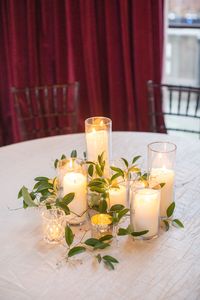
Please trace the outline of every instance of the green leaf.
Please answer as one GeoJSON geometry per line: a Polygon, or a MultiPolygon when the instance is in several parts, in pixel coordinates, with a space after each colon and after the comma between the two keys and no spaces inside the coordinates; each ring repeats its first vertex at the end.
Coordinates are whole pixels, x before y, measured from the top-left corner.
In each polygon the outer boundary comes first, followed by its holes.
{"type": "Polygon", "coordinates": [[[99,240],[94,238],[90,238],[88,239],[84,242],[84,243],[89,246],[94,247],[98,242],[99,244],[99,240]]]}
{"type": "Polygon", "coordinates": [[[23,199],[23,207],[25,210],[28,206],[23,199]]]}
{"type": "Polygon", "coordinates": [[[123,175],[120,173],[116,173],[111,177],[111,181],[112,181],[121,176],[123,175]]]}
{"type": "Polygon", "coordinates": [[[94,167],[91,163],[88,168],[88,173],[90,176],[91,178],[93,176],[94,168],[94,167]]]}
{"type": "Polygon", "coordinates": [[[69,246],[73,243],[74,237],[74,235],[70,227],[67,225],[65,228],[65,240],[68,246],[71,247],[69,246]]]}
{"type": "Polygon", "coordinates": [[[110,211],[120,211],[124,209],[124,205],[118,204],[113,205],[110,209],[110,211]]]}
{"type": "Polygon", "coordinates": [[[37,193],[43,191],[44,190],[53,189],[53,185],[49,183],[46,181],[41,181],[39,186],[38,187],[36,191],[37,193]]]}
{"type": "Polygon", "coordinates": [[[172,222],[173,225],[176,225],[174,226],[178,225],[178,227],[183,228],[184,228],[184,226],[182,222],[178,219],[174,219],[172,222]],[[176,224],[174,224],[174,223],[175,223],[176,224]]]}
{"type": "Polygon", "coordinates": [[[165,224],[165,228],[167,232],[169,229],[169,222],[167,220],[163,220],[163,223],[165,224]]]}
{"type": "Polygon", "coordinates": [[[61,159],[61,160],[66,159],[66,155],[62,154],[61,159]]]}
{"type": "Polygon", "coordinates": [[[124,173],[122,169],[119,168],[114,166],[110,166],[111,170],[116,171],[114,172],[120,173],[122,177],[124,177],[124,173]]]}
{"type": "Polygon", "coordinates": [[[82,253],[86,251],[86,248],[82,246],[76,246],[78,247],[74,247],[70,249],[68,253],[68,257],[71,257],[78,254],[82,253]]]}
{"type": "Polygon", "coordinates": [[[166,183],[160,183],[160,187],[163,188],[164,187],[166,183]]]}
{"type": "Polygon", "coordinates": [[[121,220],[121,218],[127,214],[128,211],[129,213],[129,209],[126,208],[122,210],[118,213],[118,219],[121,220]]]}
{"type": "Polygon", "coordinates": [[[104,242],[102,241],[110,240],[114,237],[111,235],[106,235],[104,236],[100,238],[99,237],[99,241],[104,242]]]}
{"type": "Polygon", "coordinates": [[[99,249],[104,249],[110,246],[110,244],[106,243],[105,243],[98,241],[98,243],[94,246],[94,250],[99,249]]]}
{"type": "Polygon", "coordinates": [[[83,156],[86,161],[87,155],[86,150],[85,152],[84,150],[83,155],[83,156]]]}
{"type": "Polygon", "coordinates": [[[51,204],[49,203],[44,204],[46,205],[47,210],[50,209],[51,209],[51,204]]]}
{"type": "Polygon", "coordinates": [[[133,164],[142,156],[138,155],[140,156],[135,156],[132,161],[132,165],[133,164]]]}
{"type": "Polygon", "coordinates": [[[56,202],[56,206],[60,208],[64,211],[66,215],[69,215],[70,213],[69,207],[64,203],[59,201],[59,199],[57,199],[56,202]]]}
{"type": "Polygon", "coordinates": [[[57,158],[54,162],[54,166],[56,170],[59,160],[57,158]]]}
{"type": "Polygon", "coordinates": [[[27,188],[24,186],[22,188],[22,196],[24,200],[25,203],[30,207],[36,207],[39,206],[35,204],[30,195],[27,188]]]}
{"type": "Polygon", "coordinates": [[[103,173],[99,165],[97,163],[95,166],[96,172],[98,175],[98,176],[102,177],[103,175],[103,173]]]}
{"type": "Polygon", "coordinates": [[[140,174],[138,173],[140,173],[140,169],[137,167],[133,166],[129,168],[128,171],[128,172],[132,172],[140,174]]]}
{"type": "Polygon", "coordinates": [[[72,151],[70,156],[72,157],[70,158],[77,158],[77,152],[78,151],[74,150],[72,151]]]}
{"type": "Polygon", "coordinates": [[[37,177],[33,180],[38,181],[48,181],[50,179],[46,177],[44,177],[40,176],[42,177],[37,177]]]}
{"type": "Polygon", "coordinates": [[[18,193],[18,199],[22,197],[22,188],[21,188],[18,193]]]}
{"type": "Polygon", "coordinates": [[[119,261],[113,257],[109,255],[105,255],[104,257],[103,255],[103,259],[107,261],[109,261],[113,263],[119,263],[119,261]]]}
{"type": "Polygon", "coordinates": [[[62,199],[61,202],[65,204],[66,205],[67,205],[71,202],[72,202],[75,196],[75,193],[70,193],[66,194],[62,199]]]}
{"type": "Polygon", "coordinates": [[[144,231],[134,232],[135,231],[131,232],[131,234],[134,238],[135,237],[144,235],[150,231],[148,230],[142,230],[144,231]]]}
{"type": "Polygon", "coordinates": [[[124,228],[119,228],[117,235],[119,236],[123,236],[128,235],[128,230],[124,228]]]}
{"type": "Polygon", "coordinates": [[[105,200],[100,200],[99,207],[99,211],[100,213],[104,213],[107,212],[107,201],[105,200]]]}
{"type": "Polygon", "coordinates": [[[175,202],[172,202],[167,209],[166,214],[167,212],[167,216],[168,218],[171,217],[174,211],[175,207],[175,202]]]}
{"type": "Polygon", "coordinates": [[[109,269],[114,270],[114,266],[112,262],[105,260],[104,261],[105,266],[109,269]]]}
{"type": "Polygon", "coordinates": [[[123,161],[126,167],[128,168],[129,163],[128,162],[125,158],[121,158],[123,161]]]}
{"type": "Polygon", "coordinates": [[[100,254],[99,254],[95,256],[97,259],[100,265],[102,259],[100,254]]]}
{"type": "Polygon", "coordinates": [[[94,192],[94,191],[98,193],[104,193],[105,191],[105,189],[98,186],[92,186],[91,185],[90,190],[94,192]]]}

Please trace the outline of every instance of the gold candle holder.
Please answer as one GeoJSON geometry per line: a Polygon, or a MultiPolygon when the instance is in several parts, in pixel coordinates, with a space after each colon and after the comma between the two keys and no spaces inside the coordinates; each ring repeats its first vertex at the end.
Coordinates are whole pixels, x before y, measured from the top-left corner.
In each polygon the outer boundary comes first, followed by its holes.
{"type": "Polygon", "coordinates": [[[112,217],[108,214],[96,214],[91,217],[92,232],[92,236],[96,238],[99,238],[108,234],[112,234],[112,217]]]}

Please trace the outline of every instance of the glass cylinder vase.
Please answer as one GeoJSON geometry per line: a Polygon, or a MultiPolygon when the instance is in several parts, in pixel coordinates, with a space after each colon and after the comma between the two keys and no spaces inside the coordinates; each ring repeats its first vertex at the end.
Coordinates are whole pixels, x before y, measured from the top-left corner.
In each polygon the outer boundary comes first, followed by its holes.
{"type": "Polygon", "coordinates": [[[65,226],[66,218],[65,220],[65,215],[64,211],[56,208],[51,208],[53,209],[48,209],[43,211],[42,213],[43,227],[43,234],[44,240],[48,243],[52,244],[56,244],[62,242],[64,236],[65,226]]]}
{"type": "Polygon", "coordinates": [[[86,221],[87,215],[87,176],[85,167],[83,161],[79,159],[75,158],[69,158],[60,161],[58,165],[58,174],[60,194],[60,198],[63,199],[67,194],[71,193],[75,193],[74,199],[68,204],[70,210],[70,214],[66,216],[67,222],[73,225],[79,225],[86,221]]]}
{"type": "Polygon", "coordinates": [[[168,142],[155,142],[148,145],[148,162],[149,178],[149,182],[150,186],[156,185],[160,183],[165,183],[161,190],[161,195],[160,214],[161,218],[166,217],[166,213],[167,209],[172,202],[174,202],[174,189],[175,173],[174,169],[176,152],[176,145],[172,143],[168,142]]]}
{"type": "Polygon", "coordinates": [[[87,160],[95,162],[98,158],[98,155],[101,155],[103,152],[103,157],[105,161],[105,169],[104,174],[106,177],[109,176],[109,163],[111,159],[112,149],[111,141],[112,123],[111,119],[104,117],[92,117],[85,120],[86,145],[87,151],[87,160]]]}
{"type": "Polygon", "coordinates": [[[159,227],[160,205],[160,190],[156,190],[149,188],[133,188],[132,192],[132,196],[130,210],[130,220],[131,226],[133,231],[138,232],[148,230],[148,232],[139,238],[142,239],[150,239],[158,237],[159,227]]]}

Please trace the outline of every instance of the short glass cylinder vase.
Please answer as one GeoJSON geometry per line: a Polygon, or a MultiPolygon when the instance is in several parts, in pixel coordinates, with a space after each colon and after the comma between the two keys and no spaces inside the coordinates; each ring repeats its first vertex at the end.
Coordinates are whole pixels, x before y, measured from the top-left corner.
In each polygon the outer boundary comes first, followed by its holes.
{"type": "Polygon", "coordinates": [[[168,142],[155,142],[148,145],[148,165],[149,175],[149,185],[154,186],[161,183],[165,183],[161,190],[161,194],[160,213],[161,218],[166,217],[166,213],[167,209],[174,200],[174,191],[175,173],[174,169],[176,152],[176,145],[172,143],[168,142]]]}
{"type": "Polygon", "coordinates": [[[160,190],[156,190],[149,188],[133,188],[132,192],[132,196],[130,210],[130,219],[131,227],[133,231],[138,232],[148,230],[148,232],[142,236],[137,238],[147,240],[158,237],[159,229],[160,204],[160,190]]]}
{"type": "Polygon", "coordinates": [[[95,238],[100,238],[106,235],[112,234],[112,218],[110,215],[101,213],[100,214],[96,214],[91,217],[91,229],[92,237],[95,238]]]}
{"type": "Polygon", "coordinates": [[[59,195],[62,200],[67,194],[71,193],[75,194],[74,198],[68,205],[70,211],[70,215],[66,215],[66,219],[69,224],[74,225],[79,225],[85,222],[87,217],[87,178],[86,169],[83,161],[79,159],[75,158],[70,158],[59,161],[58,168],[59,190],[59,195]]]}
{"type": "Polygon", "coordinates": [[[42,212],[43,230],[43,237],[46,242],[50,244],[56,244],[61,243],[64,237],[65,227],[66,223],[65,214],[63,210],[62,210],[54,208],[50,209],[47,209],[42,212]]]}
{"type": "Polygon", "coordinates": [[[104,117],[92,117],[85,120],[85,127],[87,156],[87,160],[95,162],[98,158],[98,155],[100,155],[103,153],[105,162],[104,176],[108,177],[110,172],[109,167],[109,163],[112,158],[111,159],[112,151],[111,137],[112,127],[112,123],[111,119],[104,117]]]}

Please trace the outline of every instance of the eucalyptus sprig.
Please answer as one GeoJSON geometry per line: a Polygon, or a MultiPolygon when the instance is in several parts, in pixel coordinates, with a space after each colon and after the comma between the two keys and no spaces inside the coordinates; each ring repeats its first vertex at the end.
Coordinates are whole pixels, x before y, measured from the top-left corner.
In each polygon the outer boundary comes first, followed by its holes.
{"type": "Polygon", "coordinates": [[[167,209],[166,212],[167,217],[163,218],[162,221],[163,222],[165,226],[165,230],[168,231],[170,228],[170,226],[178,227],[180,228],[184,228],[184,226],[182,222],[178,219],[175,219],[171,218],[174,212],[175,208],[175,202],[172,202],[167,209]]]}
{"type": "MultiPolygon", "coordinates": [[[[59,161],[66,160],[67,158],[68,157],[64,154],[61,154],[63,155],[59,158],[61,159],[56,159],[54,162],[54,164],[55,170],[58,166],[59,161]]],[[[77,150],[72,150],[70,156],[72,158],[77,158],[77,150]]]]}
{"type": "MultiPolygon", "coordinates": [[[[95,250],[102,250],[110,246],[110,243],[113,238],[113,236],[111,235],[107,235],[100,238],[99,239],[93,238],[86,239],[84,242],[82,241],[85,234],[83,236],[79,242],[79,243],[72,247],[75,235],[74,234],[69,225],[67,225],[65,229],[65,240],[68,246],[68,249],[66,257],[68,262],[69,258],[76,255],[87,251],[90,252],[95,252],[95,250]]],[[[101,256],[98,252],[94,257],[99,263],[103,262],[105,267],[106,267],[111,270],[114,270],[114,263],[118,263],[117,259],[109,255],[107,255],[101,256]]]]}

